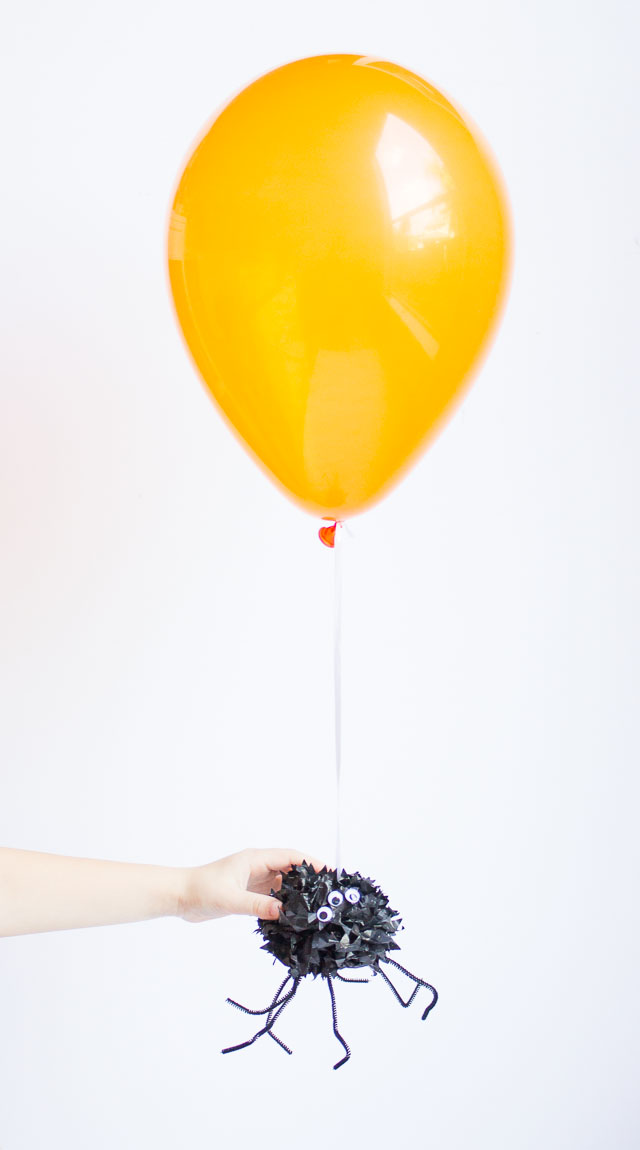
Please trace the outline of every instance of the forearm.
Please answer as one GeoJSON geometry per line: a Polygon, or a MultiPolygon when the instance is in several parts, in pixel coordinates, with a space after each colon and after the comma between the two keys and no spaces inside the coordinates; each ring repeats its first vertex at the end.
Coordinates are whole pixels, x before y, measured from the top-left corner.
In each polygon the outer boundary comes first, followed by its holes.
{"type": "Polygon", "coordinates": [[[182,914],[188,873],[186,869],[68,857],[0,847],[0,937],[14,935],[129,922],[182,914]]]}

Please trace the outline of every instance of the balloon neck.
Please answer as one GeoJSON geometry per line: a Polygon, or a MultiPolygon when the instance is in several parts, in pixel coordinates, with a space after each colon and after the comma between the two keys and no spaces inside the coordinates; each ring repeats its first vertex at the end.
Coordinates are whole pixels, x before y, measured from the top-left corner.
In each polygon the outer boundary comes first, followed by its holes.
{"type": "Polygon", "coordinates": [[[335,539],[336,529],[340,521],[336,520],[330,523],[330,525],[321,527],[318,532],[319,539],[324,545],[330,548],[335,548],[335,539]]]}

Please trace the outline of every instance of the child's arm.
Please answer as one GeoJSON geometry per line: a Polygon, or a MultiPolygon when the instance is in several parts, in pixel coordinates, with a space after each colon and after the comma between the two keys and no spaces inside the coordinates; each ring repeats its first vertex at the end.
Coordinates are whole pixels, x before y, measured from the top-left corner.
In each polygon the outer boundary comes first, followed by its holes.
{"type": "Polygon", "coordinates": [[[70,857],[0,847],[0,936],[5,936],[145,920],[165,916],[179,916],[193,923],[230,914],[246,914],[262,918],[278,918],[280,903],[268,893],[281,886],[280,872],[305,859],[319,869],[321,864],[309,856],[287,849],[261,849],[245,850],[201,867],[175,868],[70,857]]]}

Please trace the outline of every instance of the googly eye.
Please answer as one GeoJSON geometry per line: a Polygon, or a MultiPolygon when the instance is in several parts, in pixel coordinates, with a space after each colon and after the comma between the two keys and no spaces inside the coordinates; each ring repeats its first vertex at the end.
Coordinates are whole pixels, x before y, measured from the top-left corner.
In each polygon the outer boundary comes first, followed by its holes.
{"type": "Polygon", "coordinates": [[[317,920],[324,923],[330,921],[333,917],[333,913],[329,906],[321,906],[317,912],[317,920]]]}
{"type": "Polygon", "coordinates": [[[342,892],[338,890],[333,890],[328,896],[328,902],[331,907],[336,908],[340,906],[344,901],[342,892]]]}
{"type": "Polygon", "coordinates": [[[357,888],[349,888],[344,892],[344,896],[350,904],[357,904],[360,900],[361,897],[360,892],[357,888]]]}

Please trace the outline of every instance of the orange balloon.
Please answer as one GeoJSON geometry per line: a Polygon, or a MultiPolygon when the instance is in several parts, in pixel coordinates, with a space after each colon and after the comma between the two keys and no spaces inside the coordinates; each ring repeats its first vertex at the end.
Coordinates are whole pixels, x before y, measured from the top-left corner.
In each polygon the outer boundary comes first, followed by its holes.
{"type": "Polygon", "coordinates": [[[508,278],[509,230],[505,195],[495,162],[474,127],[441,93],[415,74],[382,59],[335,54],[299,60],[268,73],[240,92],[220,111],[186,164],[174,199],[169,238],[170,281],[179,320],[191,354],[208,388],[244,443],[271,477],[307,511],[341,520],[366,508],[388,491],[428,443],[475,369],[496,325],[508,278]]]}

